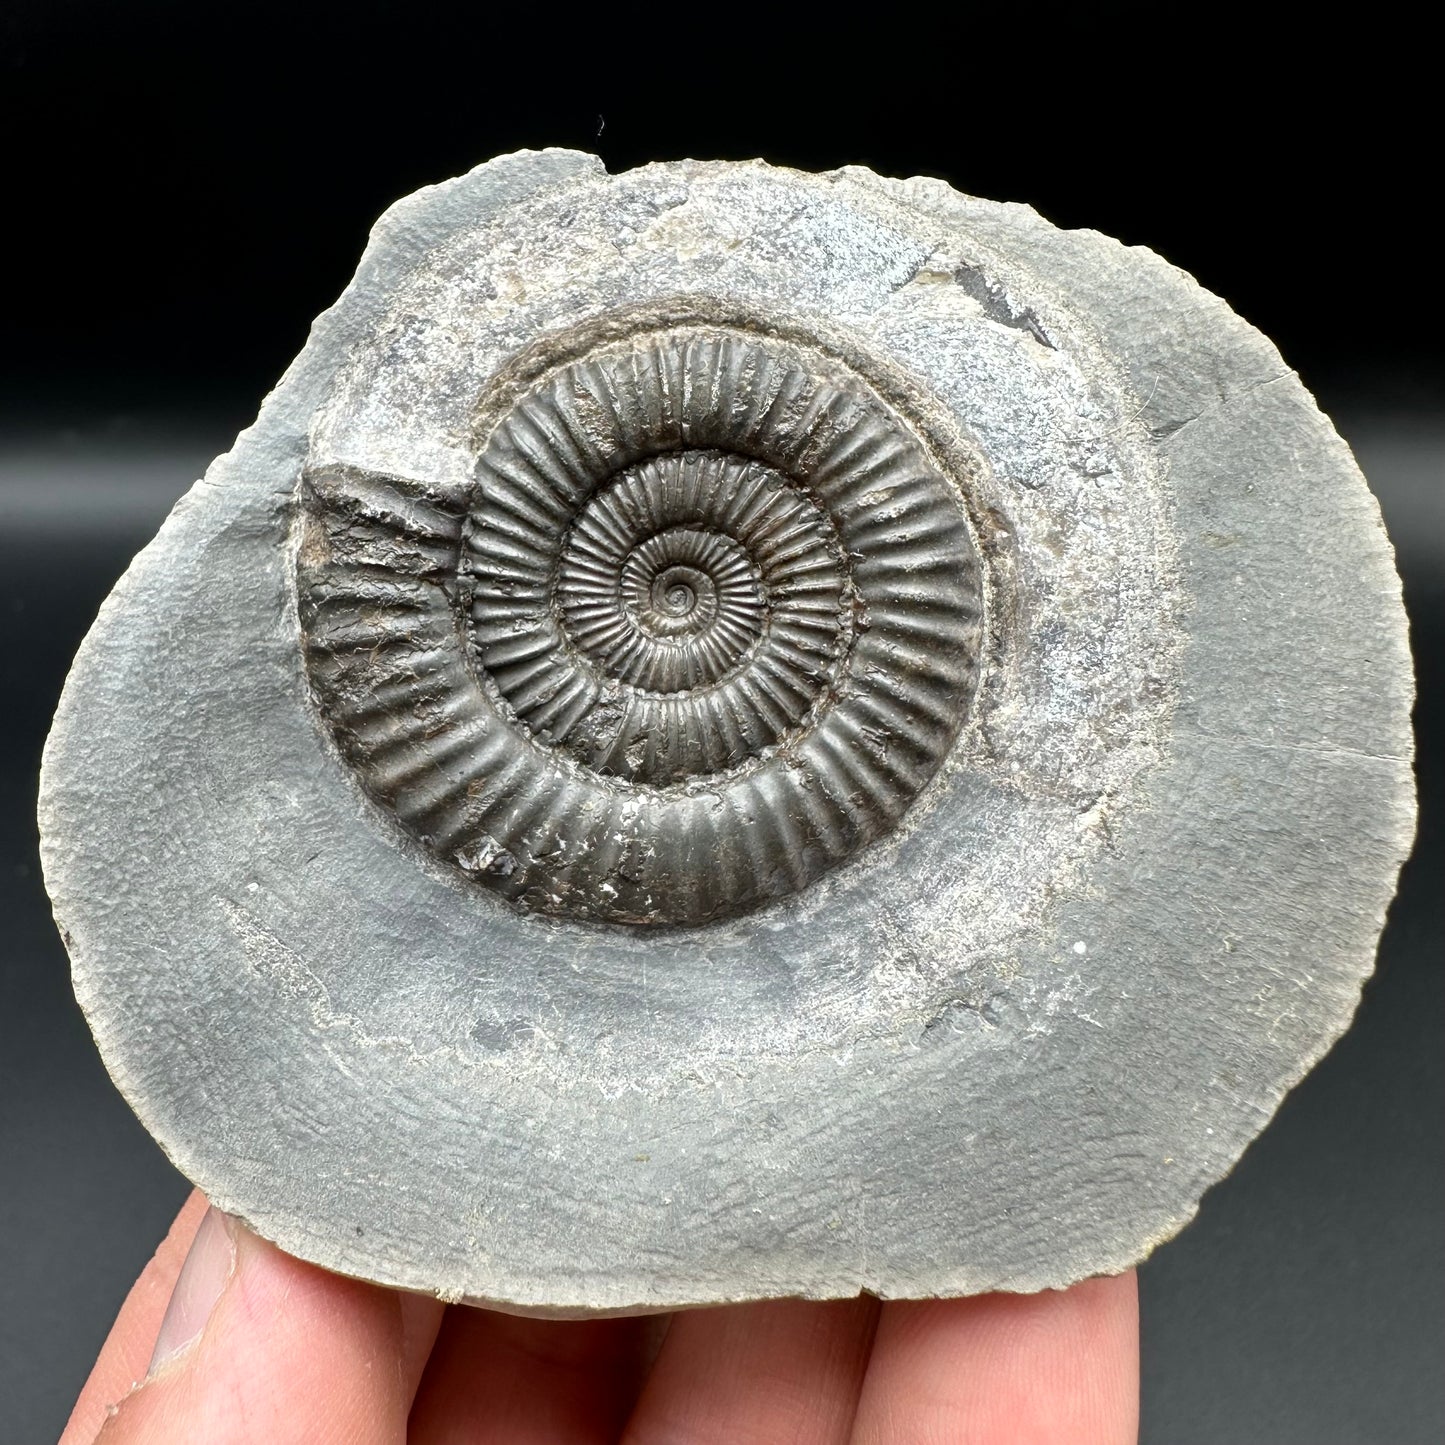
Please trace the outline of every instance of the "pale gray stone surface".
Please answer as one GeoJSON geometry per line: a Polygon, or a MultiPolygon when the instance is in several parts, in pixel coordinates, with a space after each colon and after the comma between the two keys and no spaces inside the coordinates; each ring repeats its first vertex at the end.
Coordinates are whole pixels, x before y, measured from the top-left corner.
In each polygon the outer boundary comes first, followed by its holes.
{"type": "MultiPolygon", "coordinates": [[[[217,461],[118,585],[76,660],[47,750],[41,800],[43,862],[82,1002],[112,1075],[171,1157],[218,1202],[297,1255],[371,1279],[527,1311],[624,1310],[778,1295],[936,1295],[1052,1286],[1128,1266],[1173,1233],[1351,1017],[1413,827],[1409,658],[1398,584],[1377,508],[1345,447],[1268,341],[1157,256],[928,182],[683,162],[608,177],[590,156],[549,151],[505,157],[399,203],[379,222],[357,277],[232,452],[217,461]],[[473,876],[494,858],[411,825],[338,729],[302,643],[310,579],[304,477],[400,478],[413,496],[469,498],[483,449],[478,412],[539,345],[590,355],[643,323],[813,349],[897,409],[957,489],[981,566],[977,677],[944,759],[882,829],[797,883],[681,928],[620,923],[604,909],[524,910],[473,876]]],[[[573,877],[522,829],[543,887],[573,877]]]]}

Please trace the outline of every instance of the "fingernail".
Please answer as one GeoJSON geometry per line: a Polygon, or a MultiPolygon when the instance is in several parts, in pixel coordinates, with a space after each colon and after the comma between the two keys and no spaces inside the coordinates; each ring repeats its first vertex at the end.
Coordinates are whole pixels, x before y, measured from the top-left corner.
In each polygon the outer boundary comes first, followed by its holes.
{"type": "Polygon", "coordinates": [[[205,1213],[178,1277],[158,1334],[148,1372],[152,1376],[191,1347],[199,1338],[235,1266],[236,1248],[227,1217],[213,1207],[205,1213]]]}

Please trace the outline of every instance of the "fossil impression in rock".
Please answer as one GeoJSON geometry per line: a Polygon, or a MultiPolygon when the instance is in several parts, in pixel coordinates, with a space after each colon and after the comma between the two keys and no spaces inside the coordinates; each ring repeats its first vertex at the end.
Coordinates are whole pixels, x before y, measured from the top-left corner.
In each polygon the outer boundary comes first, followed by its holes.
{"type": "Polygon", "coordinates": [[[1398,580],[1376,506],[1346,449],[1269,342],[1157,256],[928,182],[687,161],[608,176],[593,157],[552,150],[504,157],[398,203],[377,225],[357,276],[247,430],[180,504],[107,601],[71,672],[46,753],[40,810],[45,871],[82,1003],[114,1079],[168,1153],[217,1203],[300,1257],[372,1280],[520,1310],[581,1314],[785,1295],[927,1296],[1052,1286],[1127,1267],[1176,1231],[1352,1015],[1412,831],[1411,676],[1398,580]]]}
{"type": "Polygon", "coordinates": [[[841,359],[764,332],[764,325],[703,306],[632,312],[620,337],[577,334],[541,348],[487,398],[473,475],[454,490],[344,462],[306,472],[298,586],[303,645],[318,708],[365,790],[436,856],[536,912],[624,924],[703,924],[795,891],[892,829],[948,756],[976,690],[984,602],[967,509],[950,473],[896,407],[841,359]]]}

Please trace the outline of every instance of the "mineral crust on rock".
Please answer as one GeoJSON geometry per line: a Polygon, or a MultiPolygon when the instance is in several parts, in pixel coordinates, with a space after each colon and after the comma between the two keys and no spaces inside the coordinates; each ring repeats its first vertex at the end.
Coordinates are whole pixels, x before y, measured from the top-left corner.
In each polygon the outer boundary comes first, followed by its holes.
{"type": "Polygon", "coordinates": [[[232,451],[214,463],[116,587],[75,661],[46,752],[40,810],[45,871],[82,1004],[116,1083],[174,1161],[217,1202],[296,1255],[366,1279],[529,1312],[625,1311],[774,1296],[927,1296],[1044,1288],[1127,1267],[1174,1233],[1352,1016],[1412,832],[1411,675],[1399,586],[1377,508],[1346,448],[1269,342],[1159,257],[928,181],[683,161],[608,176],[594,157],[554,150],[506,156],[399,202],[378,223],[357,275],[232,451]]]}

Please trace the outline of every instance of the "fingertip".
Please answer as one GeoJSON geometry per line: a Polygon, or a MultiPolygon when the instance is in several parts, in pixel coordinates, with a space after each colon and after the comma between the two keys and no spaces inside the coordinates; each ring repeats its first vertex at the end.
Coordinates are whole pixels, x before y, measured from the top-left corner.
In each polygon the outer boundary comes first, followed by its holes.
{"type": "MultiPolygon", "coordinates": [[[[200,1228],[157,1342],[157,1365],[144,1383],[120,1402],[99,1433],[103,1445],[142,1441],[150,1445],[204,1439],[212,1445],[264,1439],[279,1445],[292,1441],[391,1441],[401,1438],[420,1363],[407,1361],[407,1316],[395,1292],[327,1272],[290,1257],[236,1221],[214,1213],[200,1228]]],[[[413,1338],[422,1313],[412,1311],[413,1338]]]]}
{"type": "Polygon", "coordinates": [[[1069,1288],[1026,1295],[995,1294],[947,1301],[892,1302],[885,1305],[860,1404],[856,1440],[867,1445],[902,1438],[944,1438],[974,1445],[996,1445],[1023,1440],[1068,1440],[1073,1445],[1127,1445],[1138,1437],[1138,1324],[1136,1279],[1132,1271],[1120,1276],[1091,1279],[1069,1288]]]}
{"type": "Polygon", "coordinates": [[[848,1437],[878,1314],[878,1303],[871,1295],[824,1302],[784,1299],[690,1311],[676,1314],[623,1437],[627,1445],[651,1445],[662,1441],[730,1442],[786,1440],[824,1445],[848,1437]]]}
{"type": "Polygon", "coordinates": [[[404,1386],[409,1408],[414,1399],[443,1322],[447,1306],[432,1296],[402,1292],[396,1296],[400,1319],[400,1353],[404,1386]]]}
{"type": "Polygon", "coordinates": [[[235,1270],[236,1260],[235,1234],[229,1217],[211,1207],[203,1216],[176,1281],[157,1334],[147,1374],[153,1376],[180,1357],[199,1340],[212,1311],[235,1270]]]}
{"type": "Polygon", "coordinates": [[[145,1371],[162,1320],[198,1228],[210,1205],[200,1190],[193,1190],[173,1221],[168,1232],[126,1296],[61,1436],[60,1445],[83,1445],[95,1439],[115,1402],[135,1387],[145,1371]]]}

